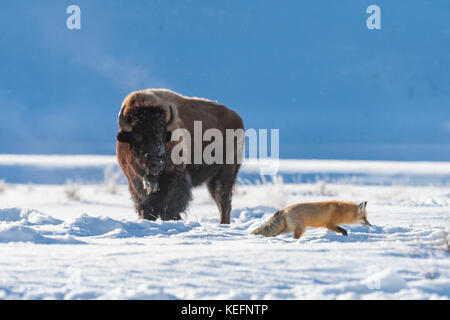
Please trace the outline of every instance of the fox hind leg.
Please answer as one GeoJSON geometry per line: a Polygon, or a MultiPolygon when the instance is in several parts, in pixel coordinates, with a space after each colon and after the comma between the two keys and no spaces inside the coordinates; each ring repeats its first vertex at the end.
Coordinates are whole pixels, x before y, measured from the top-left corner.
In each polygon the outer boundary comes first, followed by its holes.
{"type": "Polygon", "coordinates": [[[306,229],[304,226],[297,226],[295,230],[294,231],[294,239],[298,239],[302,236],[306,229]]]}
{"type": "Polygon", "coordinates": [[[299,239],[303,234],[306,230],[306,227],[301,220],[300,220],[293,215],[287,213],[286,218],[286,228],[284,232],[281,233],[290,232],[294,232],[294,239],[299,239]]]}

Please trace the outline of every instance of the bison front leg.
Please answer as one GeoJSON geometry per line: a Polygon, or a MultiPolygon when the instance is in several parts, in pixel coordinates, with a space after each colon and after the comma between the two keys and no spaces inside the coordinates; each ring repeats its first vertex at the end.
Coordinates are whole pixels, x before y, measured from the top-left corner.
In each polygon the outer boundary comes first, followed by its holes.
{"type": "Polygon", "coordinates": [[[136,209],[140,217],[149,220],[155,220],[159,218],[163,220],[181,220],[181,215],[187,208],[192,196],[191,193],[191,186],[190,177],[185,174],[180,175],[163,173],[159,178],[159,190],[148,194],[140,184],[135,184],[139,191],[134,194],[133,198],[135,202],[136,209]]]}
{"type": "Polygon", "coordinates": [[[231,203],[233,187],[235,182],[239,166],[233,165],[226,165],[217,175],[211,178],[207,184],[210,193],[212,197],[215,201],[218,207],[220,214],[220,224],[230,224],[231,203]]]}
{"type": "Polygon", "coordinates": [[[138,182],[134,184],[130,183],[129,188],[136,210],[138,214],[141,219],[147,219],[152,221],[157,220],[158,216],[158,212],[155,212],[154,207],[151,203],[150,198],[141,185],[140,186],[138,182]]]}

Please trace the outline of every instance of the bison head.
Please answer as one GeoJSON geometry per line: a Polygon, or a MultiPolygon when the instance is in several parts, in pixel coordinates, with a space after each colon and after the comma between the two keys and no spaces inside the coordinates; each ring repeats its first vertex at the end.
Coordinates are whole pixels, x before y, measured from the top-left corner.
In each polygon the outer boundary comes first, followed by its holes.
{"type": "Polygon", "coordinates": [[[153,193],[159,191],[159,175],[164,170],[166,149],[165,143],[171,139],[171,132],[166,129],[171,121],[173,116],[171,107],[166,108],[153,106],[147,107],[134,108],[128,112],[126,116],[124,114],[124,108],[122,108],[119,117],[119,124],[120,130],[117,139],[120,142],[128,143],[133,154],[140,174],[142,178],[143,187],[147,194],[153,193]]]}

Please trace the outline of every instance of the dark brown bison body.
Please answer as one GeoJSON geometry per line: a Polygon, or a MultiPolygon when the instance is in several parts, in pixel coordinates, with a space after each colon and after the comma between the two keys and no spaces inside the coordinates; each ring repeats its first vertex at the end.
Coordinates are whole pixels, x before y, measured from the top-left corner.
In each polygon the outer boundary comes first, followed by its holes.
{"type": "MultiPolygon", "coordinates": [[[[129,189],[137,211],[140,217],[151,220],[159,218],[166,220],[176,220],[181,219],[180,214],[186,210],[192,197],[191,188],[206,183],[209,191],[218,206],[220,213],[220,223],[230,223],[231,200],[233,187],[240,167],[238,156],[244,146],[235,139],[231,150],[227,150],[225,139],[226,129],[243,129],[243,123],[240,117],[233,111],[215,102],[204,99],[185,97],[171,91],[163,89],[149,89],[132,93],[125,98],[119,117],[120,130],[118,135],[117,154],[119,164],[129,182],[129,189]],[[224,136],[223,151],[223,164],[218,163],[208,164],[201,158],[201,163],[194,164],[194,154],[200,151],[195,149],[194,138],[194,121],[202,121],[201,137],[207,129],[218,129],[224,136]],[[172,161],[172,149],[181,142],[171,140],[172,133],[178,129],[186,129],[190,134],[191,138],[190,149],[192,162],[176,164],[172,161]],[[226,154],[231,151],[235,153],[233,164],[226,164],[226,154]]],[[[201,141],[201,153],[210,142],[201,141]]]]}

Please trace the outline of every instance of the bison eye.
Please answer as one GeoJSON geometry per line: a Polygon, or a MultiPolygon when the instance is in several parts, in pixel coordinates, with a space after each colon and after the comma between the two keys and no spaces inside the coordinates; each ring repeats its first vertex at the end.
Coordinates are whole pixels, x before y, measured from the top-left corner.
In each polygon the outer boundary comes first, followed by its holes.
{"type": "Polygon", "coordinates": [[[120,142],[128,143],[132,141],[131,140],[130,133],[122,131],[120,131],[117,136],[117,140],[120,142]]]}
{"type": "Polygon", "coordinates": [[[166,134],[166,142],[170,141],[172,136],[172,132],[171,131],[167,131],[166,134]]]}

